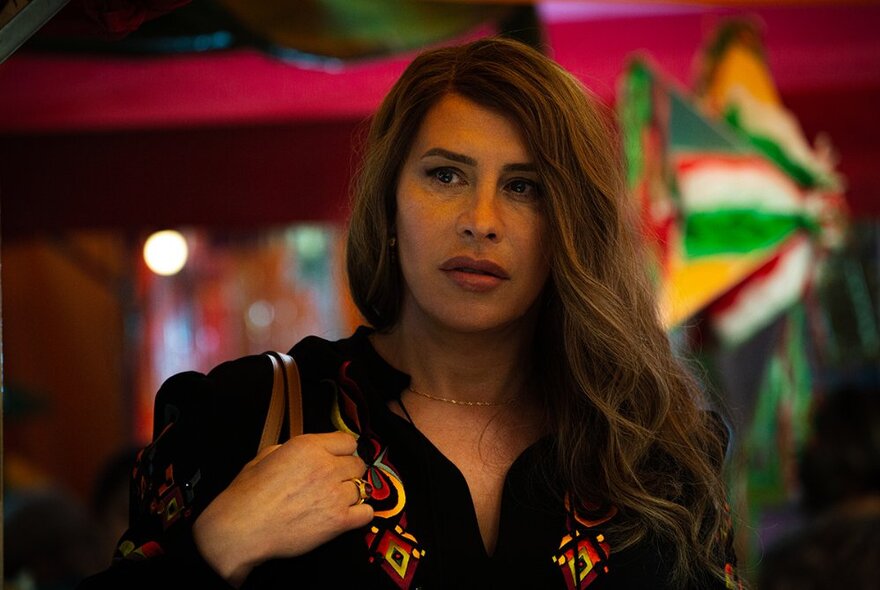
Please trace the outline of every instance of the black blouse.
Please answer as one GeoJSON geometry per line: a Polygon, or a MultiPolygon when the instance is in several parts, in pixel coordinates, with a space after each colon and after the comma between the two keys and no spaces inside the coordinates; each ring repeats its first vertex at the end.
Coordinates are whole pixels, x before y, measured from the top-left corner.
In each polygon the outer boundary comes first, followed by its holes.
{"type": "MultiPolygon", "coordinates": [[[[301,557],[269,561],[254,569],[242,588],[487,589],[557,589],[670,588],[664,563],[671,550],[647,541],[619,552],[604,534],[618,513],[614,506],[573,508],[544,465],[552,449],[552,437],[541,438],[516,459],[505,478],[496,550],[489,556],[485,550],[468,486],[461,472],[410,422],[387,409],[409,384],[409,376],[391,367],[370,345],[368,328],[362,327],[350,338],[332,342],[315,337],[305,338],[292,349],[302,376],[305,432],[349,431],[358,437],[358,453],[368,466],[364,477],[373,487],[374,520],[364,528],[350,531],[301,557]]],[[[158,588],[189,584],[196,588],[229,588],[200,557],[192,542],[191,527],[196,517],[256,453],[271,388],[271,366],[266,356],[250,356],[221,364],[206,375],[190,371],[170,377],[156,394],[153,441],[140,454],[133,473],[129,530],[122,536],[111,568],[84,581],[79,587],[158,588]]],[[[707,581],[701,588],[734,587],[707,581]]],[[[731,585],[735,582],[730,556],[731,585]]]]}

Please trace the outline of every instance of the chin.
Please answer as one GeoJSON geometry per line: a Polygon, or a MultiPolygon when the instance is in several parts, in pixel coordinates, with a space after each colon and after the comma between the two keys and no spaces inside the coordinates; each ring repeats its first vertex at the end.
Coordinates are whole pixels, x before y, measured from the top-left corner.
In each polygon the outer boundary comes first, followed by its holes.
{"type": "Polygon", "coordinates": [[[476,334],[498,332],[503,332],[530,325],[529,316],[526,312],[518,313],[501,313],[495,309],[482,310],[476,305],[467,305],[462,309],[445,310],[434,316],[434,322],[445,329],[464,334],[476,334]]]}

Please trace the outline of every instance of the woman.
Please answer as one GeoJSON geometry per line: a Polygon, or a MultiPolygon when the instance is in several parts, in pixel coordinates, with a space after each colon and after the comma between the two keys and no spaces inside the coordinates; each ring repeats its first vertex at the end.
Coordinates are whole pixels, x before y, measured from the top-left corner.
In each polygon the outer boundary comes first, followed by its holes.
{"type": "Polygon", "coordinates": [[[253,356],[221,365],[206,376],[190,372],[170,378],[158,393],[156,435],[136,467],[131,526],[103,580],[155,585],[178,568],[198,587],[399,588],[712,588],[734,583],[720,466],[725,443],[702,407],[698,388],[676,361],[658,319],[628,218],[614,135],[598,105],[570,75],[540,53],[514,41],[487,38],[466,45],[427,51],[413,61],[386,97],[372,123],[365,160],[355,192],[347,253],[350,284],[356,304],[371,325],[336,343],[309,337],[292,348],[302,375],[306,432],[251,459],[268,401],[242,395],[267,379],[267,361],[253,356]]]}

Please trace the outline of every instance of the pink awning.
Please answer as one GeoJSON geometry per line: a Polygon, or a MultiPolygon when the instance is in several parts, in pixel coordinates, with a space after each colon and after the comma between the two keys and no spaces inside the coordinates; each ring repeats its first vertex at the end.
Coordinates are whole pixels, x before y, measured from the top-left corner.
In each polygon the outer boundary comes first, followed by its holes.
{"type": "MultiPolygon", "coordinates": [[[[39,230],[97,226],[151,227],[184,224],[204,224],[232,227],[299,220],[344,219],[355,128],[371,113],[412,55],[349,64],[336,71],[313,70],[280,61],[253,50],[152,57],[34,53],[22,49],[0,66],[0,193],[4,235],[14,235],[39,230]]],[[[763,20],[768,59],[785,104],[796,114],[810,139],[826,131],[840,154],[840,171],[848,178],[848,196],[856,214],[880,216],[880,155],[876,106],[880,101],[880,5],[763,8],[744,11],[763,20]]],[[[695,56],[706,35],[720,18],[743,12],[695,6],[651,14],[586,14],[557,3],[544,11],[547,40],[555,58],[604,99],[612,103],[617,77],[633,52],[643,51],[686,88],[690,83],[695,56]]]]}

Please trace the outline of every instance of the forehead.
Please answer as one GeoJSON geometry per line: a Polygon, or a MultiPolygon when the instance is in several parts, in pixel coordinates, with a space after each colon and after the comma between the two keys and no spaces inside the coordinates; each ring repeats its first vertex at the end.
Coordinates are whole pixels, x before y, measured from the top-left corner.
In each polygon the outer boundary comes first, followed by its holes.
{"type": "Polygon", "coordinates": [[[457,94],[446,94],[428,110],[419,127],[411,149],[411,154],[417,157],[430,148],[439,147],[467,155],[489,155],[493,152],[495,157],[507,163],[526,163],[532,160],[525,144],[521,130],[511,118],[495,110],[490,109],[457,94]]]}

